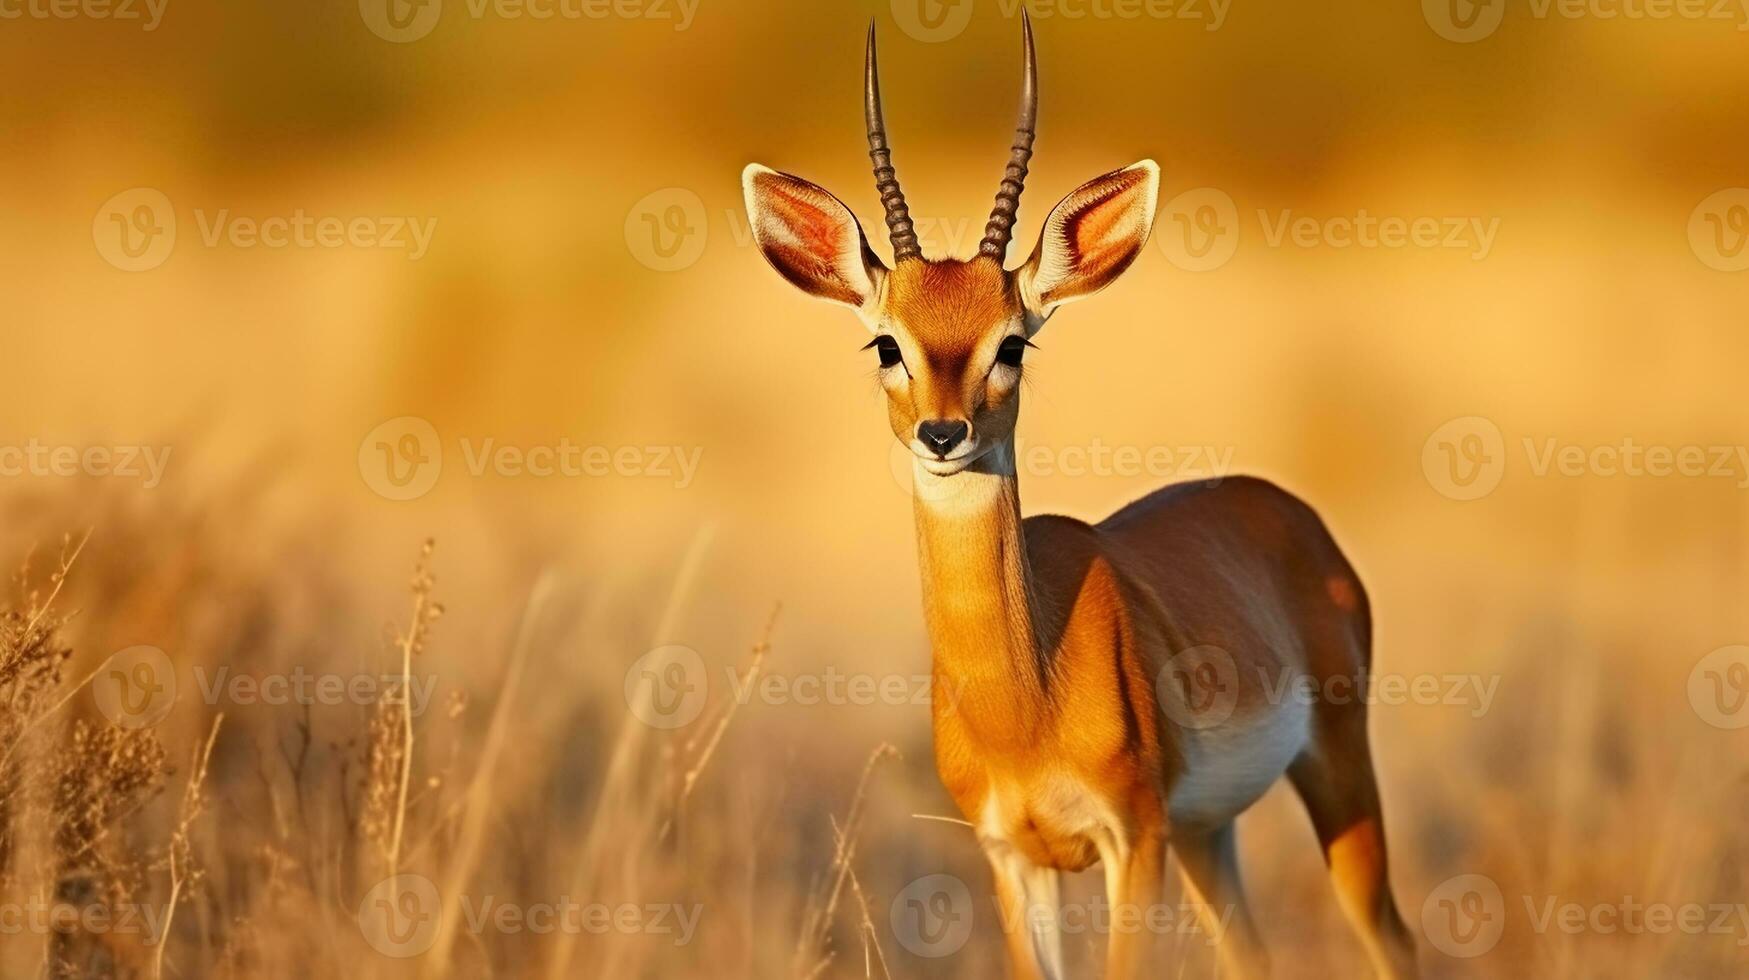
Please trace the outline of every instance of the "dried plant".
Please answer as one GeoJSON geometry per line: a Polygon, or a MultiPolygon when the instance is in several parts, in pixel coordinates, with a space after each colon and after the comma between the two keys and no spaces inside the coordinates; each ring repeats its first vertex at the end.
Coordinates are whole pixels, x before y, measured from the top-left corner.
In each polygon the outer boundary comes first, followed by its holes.
{"type": "MultiPolygon", "coordinates": [[[[853,867],[858,835],[863,820],[869,780],[881,762],[901,757],[895,747],[883,743],[871,753],[864,766],[843,824],[832,818],[834,853],[829,875],[830,884],[811,897],[804,926],[796,945],[792,967],[792,974],[802,980],[810,980],[823,974],[831,965],[836,955],[831,942],[831,930],[837,919],[838,907],[846,884],[851,887],[860,907],[859,931],[867,949],[872,937],[873,926],[869,921],[866,899],[853,867]]],[[[873,947],[884,973],[886,969],[885,959],[876,942],[873,947]]]]}
{"type": "Polygon", "coordinates": [[[164,969],[163,959],[180,897],[199,880],[202,870],[196,859],[191,839],[192,826],[206,808],[205,788],[212,754],[224,717],[221,713],[215,717],[208,738],[195,751],[165,861],[171,884],[161,931],[154,946],[153,978],[162,978],[164,969]]]}
{"type": "Polygon", "coordinates": [[[435,542],[425,541],[411,579],[412,609],[409,625],[395,631],[389,646],[399,661],[399,671],[371,711],[364,751],[360,830],[366,840],[374,844],[389,875],[398,874],[405,835],[415,736],[412,699],[413,663],[424,651],[431,624],[443,614],[443,607],[431,599],[435,581],[429,566],[435,542]]]}
{"type": "Polygon", "coordinates": [[[61,685],[63,670],[73,651],[57,638],[66,618],[51,611],[84,541],[75,546],[70,539],[65,543],[58,568],[49,577],[46,596],[34,585],[29,554],[20,564],[12,578],[18,606],[0,611],[0,747],[0,834],[0,881],[5,879],[11,867],[15,843],[14,817],[24,788],[24,768],[28,757],[21,751],[28,729],[51,707],[51,698],[61,685]]]}
{"type": "MultiPolygon", "coordinates": [[[[168,775],[166,751],[150,729],[130,730],[111,725],[74,722],[68,743],[52,755],[49,771],[53,773],[47,809],[55,860],[55,901],[75,909],[100,908],[111,910],[143,904],[148,894],[147,876],[155,860],[146,847],[124,838],[127,822],[160,792],[168,775]]],[[[66,976],[105,975],[113,949],[100,939],[72,930],[55,933],[55,962],[77,968],[66,976]]]]}

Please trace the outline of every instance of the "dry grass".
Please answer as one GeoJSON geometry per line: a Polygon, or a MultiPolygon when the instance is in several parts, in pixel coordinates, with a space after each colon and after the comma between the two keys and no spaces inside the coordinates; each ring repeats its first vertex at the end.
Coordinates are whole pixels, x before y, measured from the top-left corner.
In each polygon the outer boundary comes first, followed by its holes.
{"type": "MultiPolygon", "coordinates": [[[[541,735],[528,710],[547,694],[529,676],[537,642],[553,642],[551,584],[535,584],[495,682],[478,692],[448,684],[424,663],[442,642],[434,546],[427,541],[415,563],[406,623],[388,628],[381,653],[350,664],[316,654],[323,642],[292,637],[272,660],[254,658],[251,643],[294,622],[309,582],[233,582],[226,594],[249,590],[256,605],[197,651],[179,650],[176,708],[159,724],[134,729],[105,716],[90,688],[106,681],[110,657],[75,657],[65,640],[64,586],[79,575],[125,583],[126,568],[90,568],[108,555],[100,542],[75,564],[76,547],[42,581],[25,565],[0,638],[0,726],[7,750],[0,765],[0,900],[24,917],[0,946],[0,975],[106,976],[649,976],[709,971],[735,930],[700,926],[697,939],[681,945],[666,933],[481,928],[480,909],[607,905],[683,905],[704,920],[733,915],[785,936],[770,961],[792,947],[816,977],[835,960],[840,933],[871,943],[872,926],[835,921],[854,843],[826,818],[820,829],[838,836],[816,856],[836,884],[810,899],[802,882],[735,880],[736,841],[719,838],[716,809],[734,802],[737,779],[720,775],[740,702],[715,698],[698,722],[674,733],[652,729],[627,713],[623,696],[611,689],[580,694],[559,713],[607,718],[618,733],[565,755],[541,735]],[[257,677],[298,670],[385,681],[375,694],[343,704],[241,704],[195,668],[227,665],[257,677]],[[419,956],[375,949],[366,913],[374,885],[403,873],[430,881],[444,899],[429,908],[431,933],[417,935],[419,956]],[[730,913],[725,885],[750,896],[777,889],[796,907],[770,920],[748,908],[730,913]],[[73,677],[70,662],[94,664],[84,676],[73,677]],[[180,774],[169,766],[172,756],[190,760],[180,774]]],[[[132,610],[144,621],[192,621],[210,597],[136,581],[107,596],[80,589],[101,614],[108,603],[132,610]]],[[[702,535],[682,564],[654,633],[667,634],[684,609],[706,542],[702,535]]],[[[751,684],[772,647],[775,609],[737,674],[751,684]]],[[[840,821],[849,833],[860,823],[864,791],[878,751],[840,821]]],[[[171,528],[185,553],[209,546],[189,524],[171,528]]],[[[208,553],[193,564],[221,574],[222,556],[208,553]]],[[[336,607],[329,622],[351,626],[353,610],[336,607]]]]}
{"type": "MultiPolygon", "coordinates": [[[[627,713],[623,671],[634,657],[681,634],[712,541],[705,531],[678,557],[661,601],[619,610],[583,598],[585,587],[550,573],[480,596],[445,588],[443,550],[419,550],[404,621],[373,646],[374,615],[329,576],[303,527],[269,541],[279,559],[264,565],[215,530],[247,519],[105,512],[84,550],[71,541],[50,569],[21,571],[0,633],[0,898],[10,910],[58,904],[107,916],[0,936],[0,975],[8,977],[999,977],[998,937],[987,899],[974,898],[975,930],[963,951],[937,960],[916,955],[895,935],[889,907],[912,879],[954,873],[980,896],[988,881],[965,827],[926,818],[949,812],[933,780],[922,713],[907,714],[902,747],[883,746],[869,725],[821,728],[717,689],[692,725],[660,730],[627,713]],[[69,636],[153,640],[177,652],[178,702],[156,727],[119,728],[94,707],[107,649],[69,651],[69,636]],[[374,696],[333,704],[261,705],[203,688],[221,666],[260,677],[297,670],[390,680],[374,696]],[[544,930],[522,917],[564,903],[638,909],[645,926],[544,930]],[[498,608],[504,642],[455,635],[441,605],[498,608]],[[436,901],[384,892],[378,884],[399,874],[427,883],[436,901]],[[147,545],[177,559],[142,573],[131,550],[147,545]],[[685,942],[665,929],[696,913],[685,942]],[[644,909],[673,906],[657,924],[644,909]]],[[[1742,976],[1748,932],[1691,936],[1529,930],[1526,901],[1736,903],[1746,898],[1745,759],[1637,700],[1630,678],[1645,665],[1592,653],[1570,637],[1543,635],[1530,658],[1526,631],[1484,622],[1507,636],[1472,668],[1508,678],[1485,724],[1453,711],[1392,712],[1379,721],[1399,894],[1417,927],[1427,892],[1455,873],[1487,873],[1506,895],[1507,934],[1493,953],[1467,961],[1422,948],[1431,973],[1443,976],[1742,976]]],[[[1245,820],[1245,850],[1254,899],[1285,976],[1362,975],[1362,959],[1340,923],[1297,805],[1278,791],[1245,820]]],[[[776,665],[792,675],[774,610],[739,662],[710,664],[751,685],[776,665]]],[[[1213,958],[1199,935],[1158,937],[1161,976],[1214,976],[1213,958]]],[[[1074,976],[1095,975],[1099,937],[1069,936],[1074,976]]],[[[1084,902],[1098,890],[1096,873],[1070,881],[1069,899],[1084,902]]]]}

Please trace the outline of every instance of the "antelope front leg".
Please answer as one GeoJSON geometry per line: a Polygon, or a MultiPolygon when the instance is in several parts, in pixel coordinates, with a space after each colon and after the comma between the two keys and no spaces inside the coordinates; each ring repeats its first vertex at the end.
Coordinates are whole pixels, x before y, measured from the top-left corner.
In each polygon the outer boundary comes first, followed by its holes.
{"type": "Polygon", "coordinates": [[[1061,912],[1059,874],[1053,869],[1036,867],[1006,848],[993,848],[986,851],[995,874],[996,887],[1011,972],[1012,980],[1060,980],[1064,977],[1062,947],[1059,927],[1061,912]]]}
{"type": "Polygon", "coordinates": [[[1110,928],[1105,977],[1109,980],[1134,980],[1141,975],[1141,965],[1152,950],[1152,935],[1147,928],[1151,907],[1160,900],[1164,860],[1164,842],[1160,835],[1148,832],[1126,847],[1110,849],[1101,859],[1106,865],[1105,883],[1110,913],[1110,928]]]}

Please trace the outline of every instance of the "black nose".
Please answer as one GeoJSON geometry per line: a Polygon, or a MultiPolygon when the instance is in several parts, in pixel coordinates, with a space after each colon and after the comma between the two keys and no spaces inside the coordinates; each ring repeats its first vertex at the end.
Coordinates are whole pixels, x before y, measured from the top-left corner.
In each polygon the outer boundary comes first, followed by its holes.
{"type": "Polygon", "coordinates": [[[965,438],[968,432],[967,422],[954,420],[931,420],[922,422],[918,426],[918,435],[921,441],[939,457],[944,458],[965,438]]]}

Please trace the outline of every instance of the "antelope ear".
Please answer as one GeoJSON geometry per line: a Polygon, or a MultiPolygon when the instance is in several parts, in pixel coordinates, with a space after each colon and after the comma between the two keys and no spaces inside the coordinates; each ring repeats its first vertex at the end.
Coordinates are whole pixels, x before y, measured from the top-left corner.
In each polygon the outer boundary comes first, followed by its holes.
{"type": "Polygon", "coordinates": [[[852,307],[866,316],[872,307],[877,285],[887,270],[871,250],[855,216],[842,202],[819,186],[795,176],[752,164],[743,171],[744,196],[753,239],[766,259],[785,278],[809,294],[852,307]]]}
{"type": "Polygon", "coordinates": [[[1151,160],[1144,160],[1129,167],[1094,178],[1064,198],[1049,214],[1034,254],[1018,273],[1023,301],[1030,316],[1041,322],[1059,305],[1089,295],[1111,283],[1136,259],[1149,237],[1156,210],[1160,168],[1151,160]]]}

